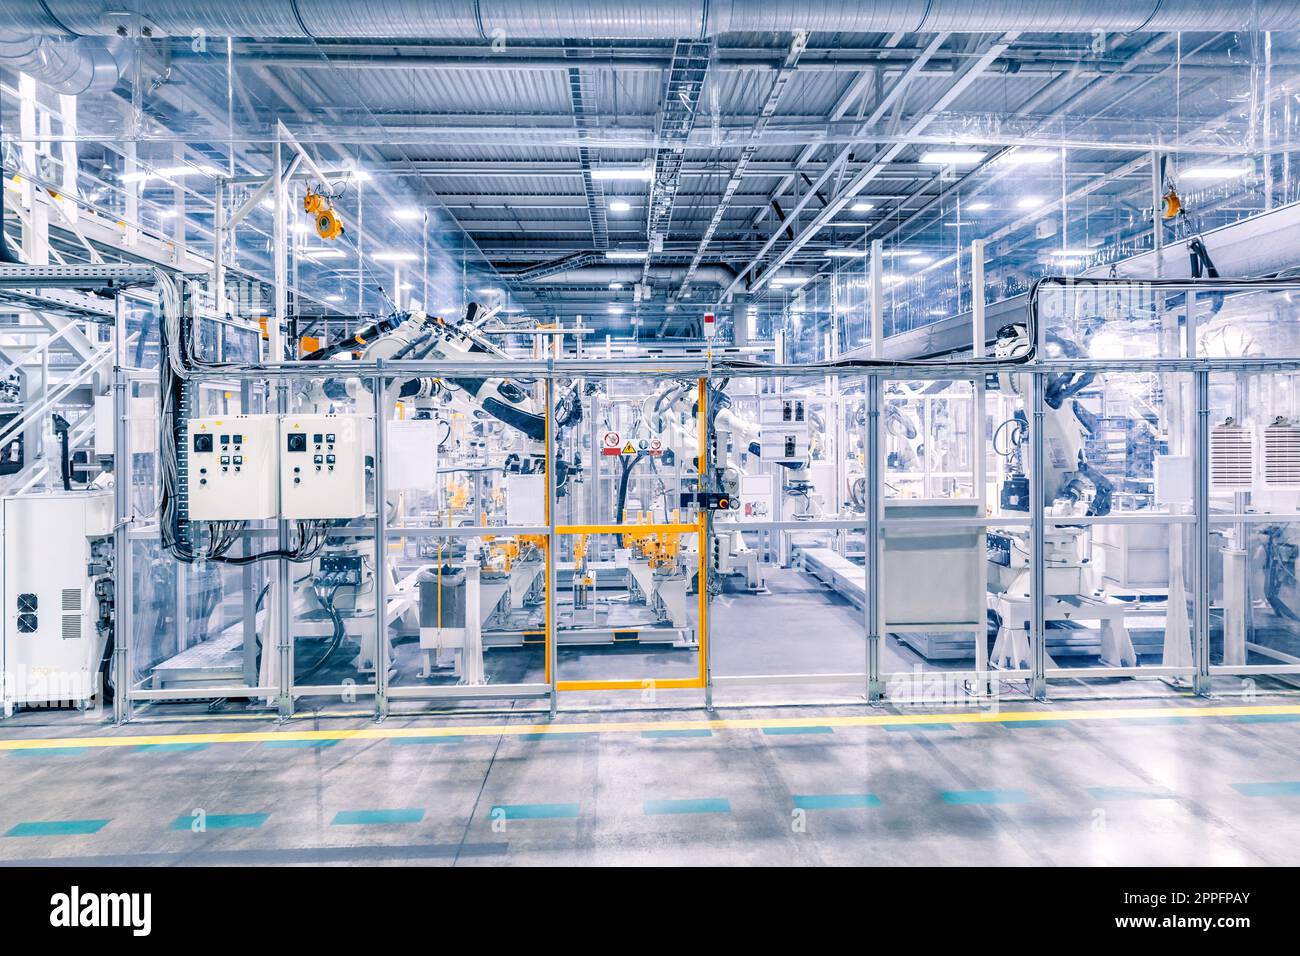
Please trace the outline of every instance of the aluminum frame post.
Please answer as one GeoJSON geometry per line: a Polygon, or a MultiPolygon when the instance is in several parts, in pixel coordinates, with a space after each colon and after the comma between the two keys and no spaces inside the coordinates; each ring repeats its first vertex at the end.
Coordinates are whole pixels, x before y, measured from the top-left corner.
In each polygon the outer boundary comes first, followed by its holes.
{"type": "Polygon", "coordinates": [[[1193,653],[1196,669],[1193,681],[1193,691],[1200,696],[1212,696],[1212,680],[1210,674],[1210,631],[1209,622],[1210,600],[1210,519],[1209,485],[1210,431],[1209,372],[1203,369],[1194,372],[1196,419],[1196,447],[1193,477],[1195,526],[1193,587],[1194,591],[1194,642],[1193,653]]]}
{"type": "MultiPolygon", "coordinates": [[[[981,377],[972,379],[973,451],[973,492],[983,514],[988,514],[986,429],[987,403],[985,380],[981,377]]],[[[987,340],[986,323],[985,241],[976,239],[970,245],[971,274],[972,357],[977,360],[985,357],[987,340]]],[[[989,671],[989,643],[979,631],[974,636],[976,672],[985,673],[989,671]]],[[[983,560],[979,563],[978,584],[979,593],[987,598],[988,586],[988,562],[983,560]]],[[[975,696],[993,696],[994,688],[990,681],[981,678],[976,681],[975,696]]],[[[982,532],[987,536],[987,526],[982,532]]]]}
{"type": "MultiPolygon", "coordinates": [[[[268,323],[268,350],[276,363],[284,361],[285,353],[283,335],[287,313],[287,272],[285,222],[287,207],[281,138],[278,132],[273,147],[273,246],[275,294],[274,315],[268,323]]],[[[292,633],[292,577],[289,560],[282,557],[276,561],[277,619],[277,647],[279,667],[279,689],[278,710],[281,720],[292,716],[294,706],[293,679],[295,649],[292,633]]],[[[278,414],[285,415],[289,410],[289,381],[285,379],[276,383],[276,406],[278,414]]],[[[289,522],[280,518],[277,522],[278,548],[283,552],[289,551],[289,522]]]]}
{"type": "Polygon", "coordinates": [[[129,435],[127,418],[129,403],[126,361],[126,298],[120,291],[114,298],[113,345],[114,349],[113,409],[114,421],[114,647],[110,669],[114,682],[113,720],[120,725],[130,720],[130,680],[133,618],[132,607],[133,597],[130,554],[130,489],[131,485],[129,435]]]}
{"type": "Polygon", "coordinates": [[[378,375],[371,379],[374,401],[374,475],[376,507],[375,520],[375,636],[376,646],[374,650],[376,721],[383,721],[389,714],[388,686],[388,671],[389,661],[386,620],[387,610],[387,527],[386,504],[386,454],[387,436],[386,419],[385,376],[378,375]]]}
{"type": "MultiPolygon", "coordinates": [[[[714,712],[713,689],[713,643],[709,630],[710,613],[708,588],[711,577],[709,573],[713,551],[713,515],[711,509],[702,509],[701,518],[703,522],[702,553],[698,556],[697,585],[703,592],[700,596],[700,607],[702,612],[697,623],[697,646],[702,642],[704,658],[704,695],[705,711],[714,712]]],[[[700,460],[697,470],[699,491],[713,487],[712,481],[714,454],[714,443],[710,438],[709,378],[705,377],[699,384],[699,432],[702,437],[700,444],[700,460]]]]}
{"type": "Polygon", "coordinates": [[[881,520],[883,509],[881,470],[881,422],[882,384],[878,374],[868,374],[866,385],[866,410],[864,429],[867,513],[865,551],[864,620],[866,631],[867,700],[874,703],[883,699],[884,688],[880,670],[880,645],[882,637],[883,611],[881,601],[881,520]]]}
{"type": "Polygon", "coordinates": [[[552,719],[558,715],[558,681],[557,596],[558,582],[557,563],[558,549],[556,513],[557,509],[555,463],[555,433],[551,426],[552,416],[554,361],[550,359],[544,387],[546,423],[546,471],[548,543],[546,554],[546,564],[547,584],[545,596],[546,642],[550,689],[549,713],[552,719]]]}
{"type": "Polygon", "coordinates": [[[1032,655],[1031,695],[1041,701],[1046,700],[1045,599],[1045,509],[1043,503],[1043,477],[1046,465],[1044,430],[1045,414],[1045,385],[1043,372],[1036,370],[1032,372],[1032,427],[1030,431],[1031,471],[1029,478],[1030,548],[1032,621],[1030,631],[1032,655]]]}

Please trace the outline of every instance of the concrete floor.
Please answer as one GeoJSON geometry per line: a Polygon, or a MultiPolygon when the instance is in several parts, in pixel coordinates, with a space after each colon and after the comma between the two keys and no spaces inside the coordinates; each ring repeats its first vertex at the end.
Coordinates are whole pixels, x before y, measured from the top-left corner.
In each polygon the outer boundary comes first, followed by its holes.
{"type": "Polygon", "coordinates": [[[138,721],[119,729],[58,714],[32,715],[0,727],[0,861],[93,864],[626,864],[1295,865],[1300,854],[1300,701],[1280,697],[1255,700],[1253,714],[1222,713],[1240,701],[1157,700],[1138,705],[1107,702],[1050,706],[1011,704],[972,723],[971,711],[944,710],[916,725],[920,708],[813,707],[722,710],[711,719],[702,710],[564,715],[539,733],[536,715],[393,718],[381,725],[362,719],[138,721]],[[41,742],[37,749],[8,749],[27,739],[41,742]],[[556,733],[579,723],[581,734],[556,733]]]}
{"type": "MultiPolygon", "coordinates": [[[[479,702],[439,715],[410,713],[421,705],[402,702],[382,725],[367,717],[370,701],[303,699],[301,716],[281,725],[258,707],[234,703],[211,715],[201,703],[145,707],[127,727],[113,728],[99,715],[33,710],[0,722],[0,863],[155,864],[628,864],[1295,865],[1300,853],[1300,697],[1262,681],[1258,699],[1201,700],[1158,680],[1097,680],[1081,669],[1079,678],[1051,683],[1049,705],[1029,700],[1022,685],[1005,683],[996,709],[974,709],[960,684],[915,704],[864,705],[861,684],[717,685],[714,715],[703,711],[700,691],[567,693],[553,725],[530,703],[479,702]]],[[[713,603],[714,675],[860,672],[864,655],[860,611],[803,574],[775,572],[767,595],[722,595],[713,603]]],[[[561,649],[560,678],[692,676],[699,662],[695,650],[621,646],[561,649]]],[[[539,648],[489,652],[494,680],[542,680],[539,648]]],[[[884,669],[907,672],[921,660],[890,638],[884,669]]],[[[1240,696],[1242,682],[1224,678],[1217,689],[1240,696]]]]}

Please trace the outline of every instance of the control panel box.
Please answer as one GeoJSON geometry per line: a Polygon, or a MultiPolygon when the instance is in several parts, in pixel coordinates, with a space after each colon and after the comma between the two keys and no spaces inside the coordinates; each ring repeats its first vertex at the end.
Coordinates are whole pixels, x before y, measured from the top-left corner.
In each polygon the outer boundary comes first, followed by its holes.
{"type": "Polygon", "coordinates": [[[767,400],[762,403],[760,422],[760,456],[763,461],[793,463],[807,459],[809,442],[809,425],[806,401],[802,398],[783,398],[775,400],[767,400]]]}
{"type": "Polygon", "coordinates": [[[194,419],[189,422],[187,451],[188,515],[191,520],[214,521],[270,519],[276,517],[278,508],[277,467],[278,417],[273,415],[237,415],[194,419]]]}
{"type": "Polygon", "coordinates": [[[366,513],[365,474],[365,458],[371,442],[371,418],[361,415],[291,415],[280,418],[280,513],[284,519],[343,519],[359,517],[366,513]]]}

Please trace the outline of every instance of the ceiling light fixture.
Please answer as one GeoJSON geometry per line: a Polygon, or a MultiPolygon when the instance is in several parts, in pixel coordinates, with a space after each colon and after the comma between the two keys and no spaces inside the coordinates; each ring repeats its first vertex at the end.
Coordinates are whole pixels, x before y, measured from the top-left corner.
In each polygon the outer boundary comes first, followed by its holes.
{"type": "Polygon", "coordinates": [[[1019,199],[1016,204],[1017,208],[1027,210],[1037,208],[1042,205],[1044,201],[1042,197],[1034,196],[1026,196],[1019,199]]]}
{"type": "Polygon", "coordinates": [[[625,213],[631,210],[631,204],[624,200],[612,200],[609,206],[610,212],[621,213],[625,213]]]}
{"type": "Polygon", "coordinates": [[[390,250],[381,252],[373,253],[372,258],[377,262],[388,262],[395,263],[416,261],[418,257],[415,253],[411,252],[395,251],[390,250]]]}
{"type": "Polygon", "coordinates": [[[648,255],[647,251],[627,250],[607,250],[605,254],[606,259],[618,261],[641,261],[647,259],[648,255]]]}
{"type": "Polygon", "coordinates": [[[986,152],[969,150],[928,150],[921,156],[920,163],[928,165],[971,165],[981,162],[986,156],[986,152]]]}
{"type": "Polygon", "coordinates": [[[591,171],[591,178],[597,181],[626,180],[649,181],[653,179],[654,172],[650,166],[640,165],[642,166],[604,166],[591,171]]]}
{"type": "Polygon", "coordinates": [[[1178,178],[1185,180],[1212,181],[1219,181],[1247,176],[1252,172],[1252,168],[1248,166],[1233,167],[1223,166],[1194,166],[1178,172],[1178,178]]]}
{"type": "Polygon", "coordinates": [[[975,212],[986,211],[992,207],[992,203],[987,201],[977,201],[965,205],[964,210],[975,212]]]}
{"type": "Polygon", "coordinates": [[[852,205],[851,211],[857,213],[861,213],[869,211],[875,208],[874,204],[867,202],[857,202],[852,205]]]}

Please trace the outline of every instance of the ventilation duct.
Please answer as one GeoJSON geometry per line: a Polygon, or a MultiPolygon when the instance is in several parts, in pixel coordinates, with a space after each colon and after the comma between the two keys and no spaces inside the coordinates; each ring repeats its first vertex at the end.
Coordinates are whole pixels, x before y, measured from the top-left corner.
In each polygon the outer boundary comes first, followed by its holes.
{"type": "Polygon", "coordinates": [[[20,33],[9,30],[0,30],[0,66],[30,75],[39,82],[59,93],[72,95],[110,90],[118,83],[123,69],[123,62],[103,39],[95,38],[69,39],[41,33],[20,33]]]}
{"type": "Polygon", "coordinates": [[[968,32],[1092,32],[1300,30],[1300,6],[1292,0],[1100,0],[1087,4],[1064,0],[914,0],[847,3],[842,0],[561,0],[376,0],[361,5],[349,0],[214,0],[201,4],[188,0],[130,0],[131,12],[106,11],[103,0],[5,0],[5,16],[10,29],[63,36],[107,36],[126,26],[153,35],[190,36],[201,30],[209,36],[349,38],[422,38],[486,40],[589,38],[614,39],[704,38],[726,33],[807,31],[869,33],[937,31],[968,32]]]}

